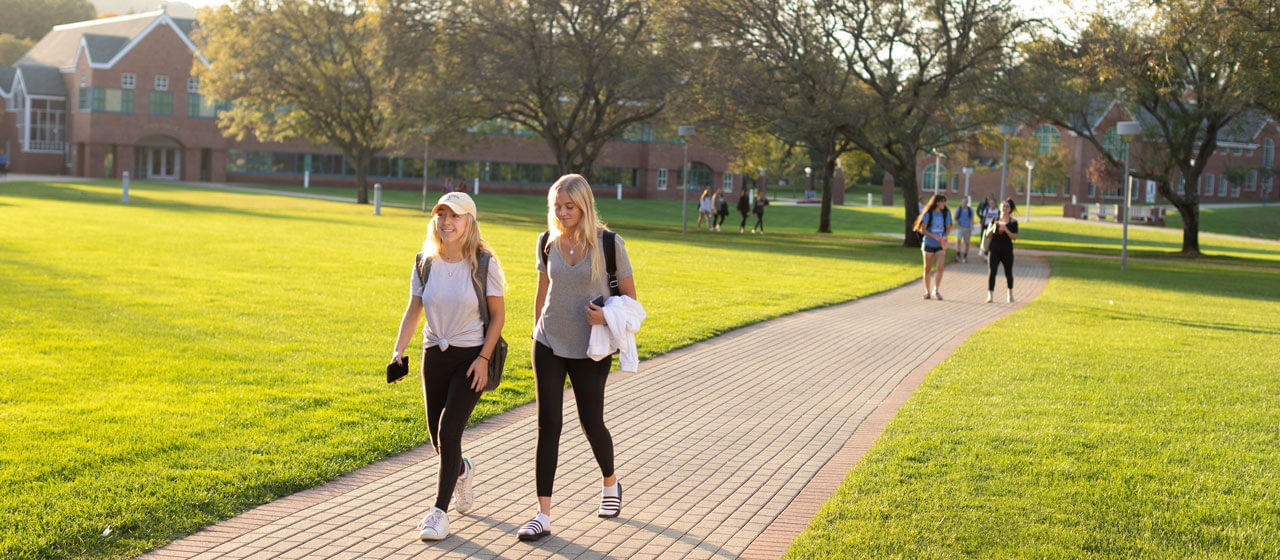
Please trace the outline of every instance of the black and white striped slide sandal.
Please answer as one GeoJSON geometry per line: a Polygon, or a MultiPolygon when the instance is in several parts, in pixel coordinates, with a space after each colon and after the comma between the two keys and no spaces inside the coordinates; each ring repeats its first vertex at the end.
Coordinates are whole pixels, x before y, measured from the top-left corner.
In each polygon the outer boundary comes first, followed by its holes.
{"type": "Polygon", "coordinates": [[[550,535],[549,527],[536,517],[528,522],[519,529],[517,534],[520,541],[536,541],[550,535]]]}
{"type": "Polygon", "coordinates": [[[618,491],[618,496],[614,497],[612,496],[602,495],[601,503],[599,508],[598,517],[603,518],[614,518],[620,515],[622,503],[622,487],[620,482],[617,483],[618,491]]]}

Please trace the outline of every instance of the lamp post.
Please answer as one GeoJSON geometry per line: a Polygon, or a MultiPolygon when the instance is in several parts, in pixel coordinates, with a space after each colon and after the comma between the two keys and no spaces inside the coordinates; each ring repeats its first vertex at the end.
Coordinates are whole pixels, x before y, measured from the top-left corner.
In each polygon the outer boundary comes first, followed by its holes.
{"type": "Polygon", "coordinates": [[[940,151],[935,148],[932,151],[935,156],[935,166],[934,164],[935,177],[933,189],[933,194],[937,196],[939,189],[939,183],[941,172],[940,159],[945,157],[940,151]]]}
{"type": "Polygon", "coordinates": [[[1026,160],[1026,166],[1028,171],[1027,178],[1026,195],[1027,193],[1026,210],[1026,221],[1031,222],[1031,213],[1030,208],[1031,194],[1032,176],[1035,163],[1033,160],[1026,160]]]}
{"type": "Polygon", "coordinates": [[[1003,151],[1001,168],[1000,201],[1004,201],[1005,197],[1008,169],[1008,159],[1009,137],[1016,133],[1017,129],[1016,125],[999,125],[999,132],[1003,139],[1003,151]]]}
{"type": "Polygon", "coordinates": [[[695,130],[694,126],[688,125],[680,125],[677,132],[684,142],[684,153],[683,182],[684,182],[682,194],[682,235],[687,234],[687,200],[689,180],[688,143],[688,138],[695,134],[695,130]]]}
{"type": "Polygon", "coordinates": [[[967,199],[969,198],[970,176],[974,171],[974,167],[964,167],[962,170],[965,176],[964,198],[967,199]]]}
{"type": "Polygon", "coordinates": [[[429,168],[429,145],[431,136],[435,129],[427,128],[423,129],[424,139],[423,173],[422,194],[422,210],[424,213],[428,212],[428,190],[429,168]]]}
{"type": "Polygon", "coordinates": [[[1124,173],[1123,177],[1124,185],[1124,199],[1122,217],[1122,243],[1121,266],[1123,272],[1127,267],[1127,232],[1129,220],[1131,182],[1129,177],[1130,157],[1130,143],[1137,138],[1141,131],[1140,124],[1136,121],[1123,121],[1116,124],[1116,131],[1125,144],[1124,173]]]}
{"type": "Polygon", "coordinates": [[[811,177],[812,167],[804,167],[805,177],[805,189],[804,196],[806,199],[809,198],[809,193],[812,189],[812,182],[811,177]]]}

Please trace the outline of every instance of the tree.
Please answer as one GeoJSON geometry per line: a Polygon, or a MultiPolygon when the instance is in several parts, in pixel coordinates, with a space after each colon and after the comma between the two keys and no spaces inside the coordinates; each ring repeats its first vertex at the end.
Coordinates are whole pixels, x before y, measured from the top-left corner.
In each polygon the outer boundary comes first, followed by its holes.
{"type": "Polygon", "coordinates": [[[454,90],[469,97],[469,102],[454,106],[457,111],[468,112],[474,121],[501,119],[536,133],[546,141],[562,173],[574,172],[588,174],[607,142],[620,138],[629,126],[656,118],[680,88],[682,79],[676,63],[677,48],[664,40],[659,14],[661,0],[458,0],[449,7],[441,57],[454,62],[446,79],[454,90]]]}
{"type": "MultiPolygon", "coordinates": [[[[904,223],[905,245],[918,245],[919,239],[912,226],[918,213],[917,158],[929,147],[942,146],[980,127],[987,112],[972,102],[991,74],[1005,63],[1015,35],[1031,23],[1016,17],[1008,0],[938,0],[930,2],[907,0],[717,0],[701,11],[705,20],[721,22],[714,30],[716,44],[739,45],[746,64],[756,63],[770,70],[779,85],[765,84],[766,104],[776,109],[763,118],[774,123],[781,137],[803,139],[815,152],[825,154],[824,177],[831,177],[840,152],[853,148],[864,153],[879,167],[892,175],[905,200],[904,223]]],[[[820,231],[828,226],[830,185],[824,185],[824,208],[820,231]]]]}
{"type": "Polygon", "coordinates": [[[12,65],[20,58],[34,45],[33,41],[20,38],[8,33],[0,33],[0,66],[8,66],[12,65]]]}
{"type": "Polygon", "coordinates": [[[1152,18],[1125,22],[1122,14],[1095,14],[1085,29],[1073,35],[1060,35],[1028,44],[1025,63],[1007,75],[996,97],[1035,116],[1070,130],[1093,144],[1112,167],[1123,168],[1123,152],[1104,149],[1102,131],[1092,128],[1098,111],[1114,99],[1142,124],[1142,135],[1130,148],[1131,173],[1138,178],[1154,181],[1160,194],[1178,209],[1183,223],[1182,254],[1199,255],[1199,193],[1194,187],[1175,192],[1174,175],[1195,186],[1217,147],[1218,138],[1257,106],[1258,78],[1244,62],[1256,55],[1256,31],[1238,24],[1231,12],[1219,9],[1214,2],[1180,0],[1152,5],[1152,18]]]}
{"type": "Polygon", "coordinates": [[[90,0],[0,0],[0,14],[4,14],[0,21],[0,34],[9,34],[22,39],[38,40],[50,31],[54,25],[95,19],[96,11],[90,0]]]}
{"type": "Polygon", "coordinates": [[[208,69],[196,62],[203,88],[216,98],[234,100],[231,109],[221,115],[219,124],[239,139],[251,134],[266,141],[302,139],[317,145],[333,145],[341,151],[355,172],[358,203],[368,203],[368,168],[373,155],[391,146],[407,122],[393,114],[393,100],[408,77],[419,74],[412,61],[425,59],[431,37],[405,36],[412,31],[430,28],[406,23],[431,16],[431,4],[390,0],[373,4],[360,0],[240,0],[202,12],[194,39],[210,62],[208,69]]]}

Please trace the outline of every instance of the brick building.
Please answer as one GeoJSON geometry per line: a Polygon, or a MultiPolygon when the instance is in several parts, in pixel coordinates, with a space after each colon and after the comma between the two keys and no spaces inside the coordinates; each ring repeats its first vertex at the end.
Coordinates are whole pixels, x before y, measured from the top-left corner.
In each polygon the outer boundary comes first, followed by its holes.
{"type": "MultiPolygon", "coordinates": [[[[1280,143],[1280,127],[1274,119],[1259,113],[1250,113],[1239,118],[1219,134],[1217,150],[1203,172],[1197,187],[1202,202],[1256,201],[1276,197],[1277,181],[1276,170],[1277,148],[1280,143]],[[1233,184],[1223,172],[1233,168],[1242,170],[1245,178],[1233,184]]],[[[1048,155],[1060,149],[1065,150],[1069,164],[1065,176],[1046,185],[1032,187],[1032,202],[1070,203],[1074,195],[1079,203],[1104,202],[1122,202],[1123,195],[1120,189],[1102,188],[1089,180],[1089,167],[1092,160],[1103,157],[1092,143],[1070,131],[1047,123],[1020,125],[1014,135],[1026,139],[1033,139],[1038,153],[1048,155]]],[[[939,171],[940,191],[952,197],[963,195],[965,180],[961,169],[967,165],[975,169],[969,178],[971,198],[978,202],[986,195],[999,196],[1001,149],[974,148],[968,153],[958,149],[935,164],[935,157],[930,154],[917,159],[917,174],[922,202],[932,195],[935,176],[939,171]]],[[[1117,123],[1132,118],[1120,104],[1099,102],[1089,117],[1089,127],[1103,139],[1103,147],[1118,158],[1123,158],[1124,146],[1115,129],[1117,123]]],[[[1026,200],[1024,160],[1010,157],[1010,177],[1005,189],[1006,196],[1015,196],[1018,201],[1026,200]]],[[[1134,181],[1133,202],[1163,202],[1152,181],[1134,181]]],[[[1175,177],[1174,187],[1179,193],[1184,192],[1185,185],[1175,177]]],[[[1135,160],[1131,164],[1137,168],[1142,163],[1135,160]]],[[[1139,151],[1135,146],[1133,153],[1137,159],[1139,151]]]]}
{"type": "MultiPolygon", "coordinates": [[[[226,138],[217,126],[217,115],[225,106],[201,94],[199,80],[190,74],[194,64],[208,64],[189,37],[196,20],[175,15],[176,9],[163,10],[56,26],[12,67],[0,67],[0,154],[7,155],[11,172],[118,178],[127,170],[132,177],[160,180],[301,184],[308,171],[312,185],[353,185],[354,173],[337,149],[300,142],[271,143],[226,138]]],[[[540,192],[557,177],[555,159],[541,137],[490,131],[485,141],[461,152],[436,144],[430,145],[429,183],[438,191],[446,181],[478,181],[486,192],[540,192]]],[[[623,187],[624,196],[640,198],[679,198],[685,148],[678,138],[659,138],[649,125],[639,125],[605,148],[593,171],[592,183],[603,188],[623,187]]],[[[424,144],[382,154],[373,163],[369,178],[390,188],[422,188],[424,144]]],[[[740,189],[743,179],[728,171],[732,154],[695,141],[689,145],[690,184],[740,189]]]]}

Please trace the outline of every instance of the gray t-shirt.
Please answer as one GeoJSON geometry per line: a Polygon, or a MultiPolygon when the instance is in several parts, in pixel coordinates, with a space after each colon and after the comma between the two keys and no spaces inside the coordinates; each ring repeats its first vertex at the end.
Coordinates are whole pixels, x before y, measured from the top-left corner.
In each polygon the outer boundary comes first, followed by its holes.
{"type": "MultiPolygon", "coordinates": [[[[422,298],[427,323],[423,327],[423,348],[437,346],[446,351],[451,345],[462,348],[483,346],[485,334],[479,312],[479,303],[471,276],[471,266],[469,258],[455,263],[451,263],[436,257],[432,262],[425,290],[415,267],[411,275],[411,296],[422,298]]],[[[490,258],[487,280],[487,296],[503,296],[503,278],[501,269],[496,259],[490,258]]]]}
{"type": "MultiPolygon", "coordinates": [[[[598,282],[591,282],[591,267],[592,255],[587,255],[574,266],[568,266],[557,244],[549,243],[545,267],[535,244],[536,269],[549,274],[550,282],[539,322],[534,329],[533,335],[536,340],[552,349],[555,355],[566,358],[587,358],[586,350],[589,342],[591,325],[587,321],[585,306],[597,296],[610,297],[607,278],[603,275],[598,282]]],[[[619,281],[632,275],[632,270],[622,237],[615,234],[616,276],[619,281]]],[[[597,239],[597,247],[603,246],[603,231],[597,239]]]]}

